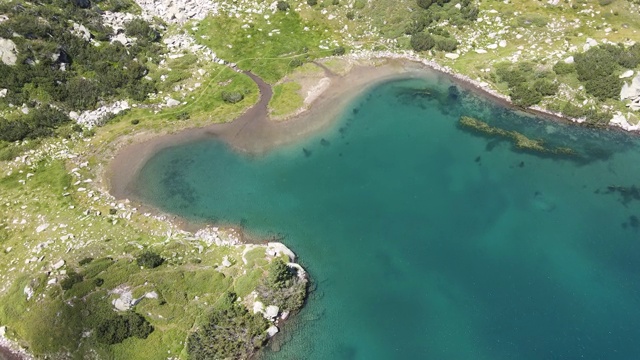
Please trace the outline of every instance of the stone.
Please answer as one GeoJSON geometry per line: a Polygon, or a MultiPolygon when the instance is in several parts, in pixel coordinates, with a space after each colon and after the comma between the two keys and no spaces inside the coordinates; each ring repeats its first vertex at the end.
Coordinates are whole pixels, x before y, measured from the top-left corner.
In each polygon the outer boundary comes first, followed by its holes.
{"type": "Polygon", "coordinates": [[[6,97],[7,93],[8,93],[8,89],[4,88],[6,89],[1,89],[0,92],[0,98],[2,98],[6,97]]]}
{"type": "Polygon", "coordinates": [[[574,57],[572,56],[570,56],[568,57],[563,60],[565,62],[563,63],[569,64],[573,64],[574,62],[574,57]]]}
{"type": "Polygon", "coordinates": [[[446,58],[451,59],[453,60],[458,58],[460,55],[456,53],[446,53],[445,56],[446,58]]]}
{"type": "Polygon", "coordinates": [[[6,326],[0,326],[0,337],[4,337],[6,334],[6,326]]]}
{"type": "Polygon", "coordinates": [[[222,266],[225,267],[229,267],[233,264],[229,261],[228,256],[225,255],[222,262],[222,266]]]}
{"type": "Polygon", "coordinates": [[[620,100],[633,99],[637,98],[640,94],[640,73],[632,80],[630,84],[625,82],[622,87],[620,95],[620,100]]]}
{"type": "Polygon", "coordinates": [[[506,40],[500,40],[498,44],[499,46],[504,48],[504,46],[505,48],[507,44],[506,40]]]}
{"type": "Polygon", "coordinates": [[[167,99],[166,104],[167,107],[172,107],[180,105],[180,101],[176,100],[172,98],[168,98],[170,99],[167,99]]]}
{"type": "Polygon", "coordinates": [[[272,325],[267,329],[267,333],[269,337],[272,337],[278,333],[279,331],[278,327],[274,325],[272,325]]]}
{"type": "Polygon", "coordinates": [[[26,285],[23,291],[26,296],[26,299],[27,301],[31,299],[34,293],[33,289],[30,286],[26,285]]]}
{"type": "Polygon", "coordinates": [[[113,304],[116,309],[120,311],[127,311],[131,308],[130,303],[131,302],[128,302],[124,301],[120,298],[113,300],[113,304]]]}
{"type": "Polygon", "coordinates": [[[266,319],[273,320],[278,316],[279,311],[279,307],[274,305],[270,305],[268,306],[267,306],[263,314],[266,319]]]}
{"type": "Polygon", "coordinates": [[[0,57],[3,63],[7,65],[15,65],[17,59],[16,55],[17,51],[15,43],[9,39],[0,38],[0,57]]]}
{"type": "Polygon", "coordinates": [[[88,42],[91,38],[91,34],[89,30],[83,25],[73,22],[73,27],[71,31],[74,35],[79,37],[88,42]]]}
{"type": "Polygon", "coordinates": [[[271,242],[267,244],[266,253],[271,256],[278,256],[282,254],[286,255],[289,259],[290,261],[295,262],[296,256],[292,251],[283,244],[281,243],[275,242],[271,242]]]}
{"type": "Polygon", "coordinates": [[[479,54],[485,54],[488,52],[484,49],[476,49],[475,52],[479,54]]]}
{"type": "Polygon", "coordinates": [[[65,265],[65,261],[63,260],[61,260],[59,261],[53,265],[53,269],[55,270],[59,270],[61,268],[65,265]]]}
{"type": "Polygon", "coordinates": [[[254,314],[263,312],[264,306],[262,302],[258,301],[255,301],[253,305],[253,312],[254,314]]]}
{"type": "Polygon", "coordinates": [[[43,224],[39,225],[36,229],[36,233],[40,233],[47,229],[49,226],[49,224],[43,224]]]}
{"type": "Polygon", "coordinates": [[[495,44],[491,44],[487,45],[487,48],[490,49],[497,49],[498,45],[494,43],[495,44]]]}
{"type": "Polygon", "coordinates": [[[626,71],[620,75],[619,74],[619,78],[628,78],[632,76],[633,76],[634,72],[633,70],[628,70],[626,71]]]}

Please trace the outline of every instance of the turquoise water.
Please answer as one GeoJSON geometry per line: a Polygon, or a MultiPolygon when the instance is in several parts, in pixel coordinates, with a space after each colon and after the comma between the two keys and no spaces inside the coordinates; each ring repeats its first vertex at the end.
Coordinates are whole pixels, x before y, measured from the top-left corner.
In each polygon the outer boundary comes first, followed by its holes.
{"type": "Polygon", "coordinates": [[[307,305],[280,338],[287,341],[277,352],[268,352],[269,359],[640,359],[640,235],[639,229],[640,196],[632,189],[622,193],[608,186],[630,187],[640,181],[640,153],[636,139],[616,132],[582,129],[516,113],[455,87],[446,78],[433,76],[423,79],[406,79],[387,82],[367,92],[349,106],[331,129],[262,155],[239,154],[217,140],[201,141],[166,149],[150,160],[140,174],[137,196],[158,207],[195,220],[240,224],[257,234],[281,234],[311,274],[316,287],[307,305]],[[552,146],[572,146],[581,156],[573,158],[558,158],[514,151],[508,142],[476,135],[456,126],[460,115],[468,115],[545,140],[552,146]]]}

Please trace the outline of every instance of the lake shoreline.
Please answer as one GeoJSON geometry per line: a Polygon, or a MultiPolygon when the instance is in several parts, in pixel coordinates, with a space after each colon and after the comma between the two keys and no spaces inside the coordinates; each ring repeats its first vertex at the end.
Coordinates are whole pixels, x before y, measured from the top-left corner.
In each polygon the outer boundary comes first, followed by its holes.
{"type": "MultiPolygon", "coordinates": [[[[140,211],[160,218],[185,231],[195,232],[208,226],[222,226],[215,223],[197,222],[164,212],[135,197],[135,179],[148,160],[160,151],[180,144],[211,139],[220,139],[238,151],[251,154],[260,154],[327,128],[334,122],[352,100],[371,87],[384,82],[405,78],[431,76],[446,76],[459,87],[513,110],[550,121],[579,125],[579,121],[539,108],[520,108],[511,103],[508,97],[487,88],[477,81],[456,73],[432,61],[419,58],[409,53],[363,52],[344,57],[351,65],[345,75],[330,77],[331,83],[315,96],[313,102],[306,105],[286,120],[276,121],[269,117],[268,104],[272,94],[271,87],[253,74],[246,72],[256,83],[260,91],[260,100],[234,120],[226,123],[215,123],[201,127],[189,128],[174,133],[133,135],[129,143],[116,150],[113,159],[106,164],[101,179],[109,194],[120,200],[130,201],[140,211]]],[[[615,126],[608,126],[601,130],[634,133],[615,126]]],[[[244,236],[248,244],[261,241],[244,236]]],[[[237,227],[221,224],[241,231],[237,227]]]]}

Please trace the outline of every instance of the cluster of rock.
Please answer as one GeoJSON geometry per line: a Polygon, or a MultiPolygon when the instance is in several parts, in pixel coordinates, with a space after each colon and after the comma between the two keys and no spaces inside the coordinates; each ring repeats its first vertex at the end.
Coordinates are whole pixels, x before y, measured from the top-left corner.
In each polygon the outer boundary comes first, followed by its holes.
{"type": "Polygon", "coordinates": [[[197,54],[200,59],[210,62],[216,62],[220,64],[225,64],[224,60],[217,58],[216,54],[210,49],[204,45],[197,44],[193,38],[187,34],[177,34],[165,38],[162,42],[166,45],[168,52],[167,58],[168,57],[172,59],[184,56],[184,52],[191,54],[197,54]]]}
{"type": "Polygon", "coordinates": [[[169,23],[183,23],[191,19],[200,20],[204,19],[209,13],[218,14],[219,3],[208,0],[136,0],[136,2],[146,13],[160,18],[169,23]]]}
{"type": "Polygon", "coordinates": [[[122,100],[124,101],[117,101],[112,104],[102,106],[95,110],[81,112],[80,114],[74,111],[69,112],[69,117],[77,123],[86,127],[90,128],[103,125],[110,116],[116,115],[130,108],[129,102],[122,100]]]}
{"type": "Polygon", "coordinates": [[[232,229],[221,230],[220,228],[216,227],[206,227],[199,230],[194,234],[194,239],[199,240],[203,242],[208,246],[216,245],[217,246],[237,246],[241,244],[240,238],[238,234],[232,229]]]}

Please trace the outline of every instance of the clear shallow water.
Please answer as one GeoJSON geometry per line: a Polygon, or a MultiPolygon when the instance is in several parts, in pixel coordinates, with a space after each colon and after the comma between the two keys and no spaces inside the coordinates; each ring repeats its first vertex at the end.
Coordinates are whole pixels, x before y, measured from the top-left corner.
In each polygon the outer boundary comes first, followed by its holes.
{"type": "Polygon", "coordinates": [[[194,219],[240,224],[257,234],[282,234],[318,284],[306,307],[291,324],[281,351],[266,354],[272,359],[640,359],[640,232],[633,216],[640,215],[640,201],[623,201],[619,193],[606,190],[609,185],[629,186],[640,182],[640,153],[637,140],[623,134],[581,129],[517,114],[466,92],[450,95],[450,81],[437,77],[386,82],[359,97],[330,130],[262,155],[246,156],[215,140],[192,143],[160,151],[141,171],[137,195],[154,206],[194,219]],[[583,155],[578,159],[561,159],[514,152],[509,143],[472,134],[456,126],[459,115],[469,115],[546,140],[552,144],[573,147],[583,155]]]}

